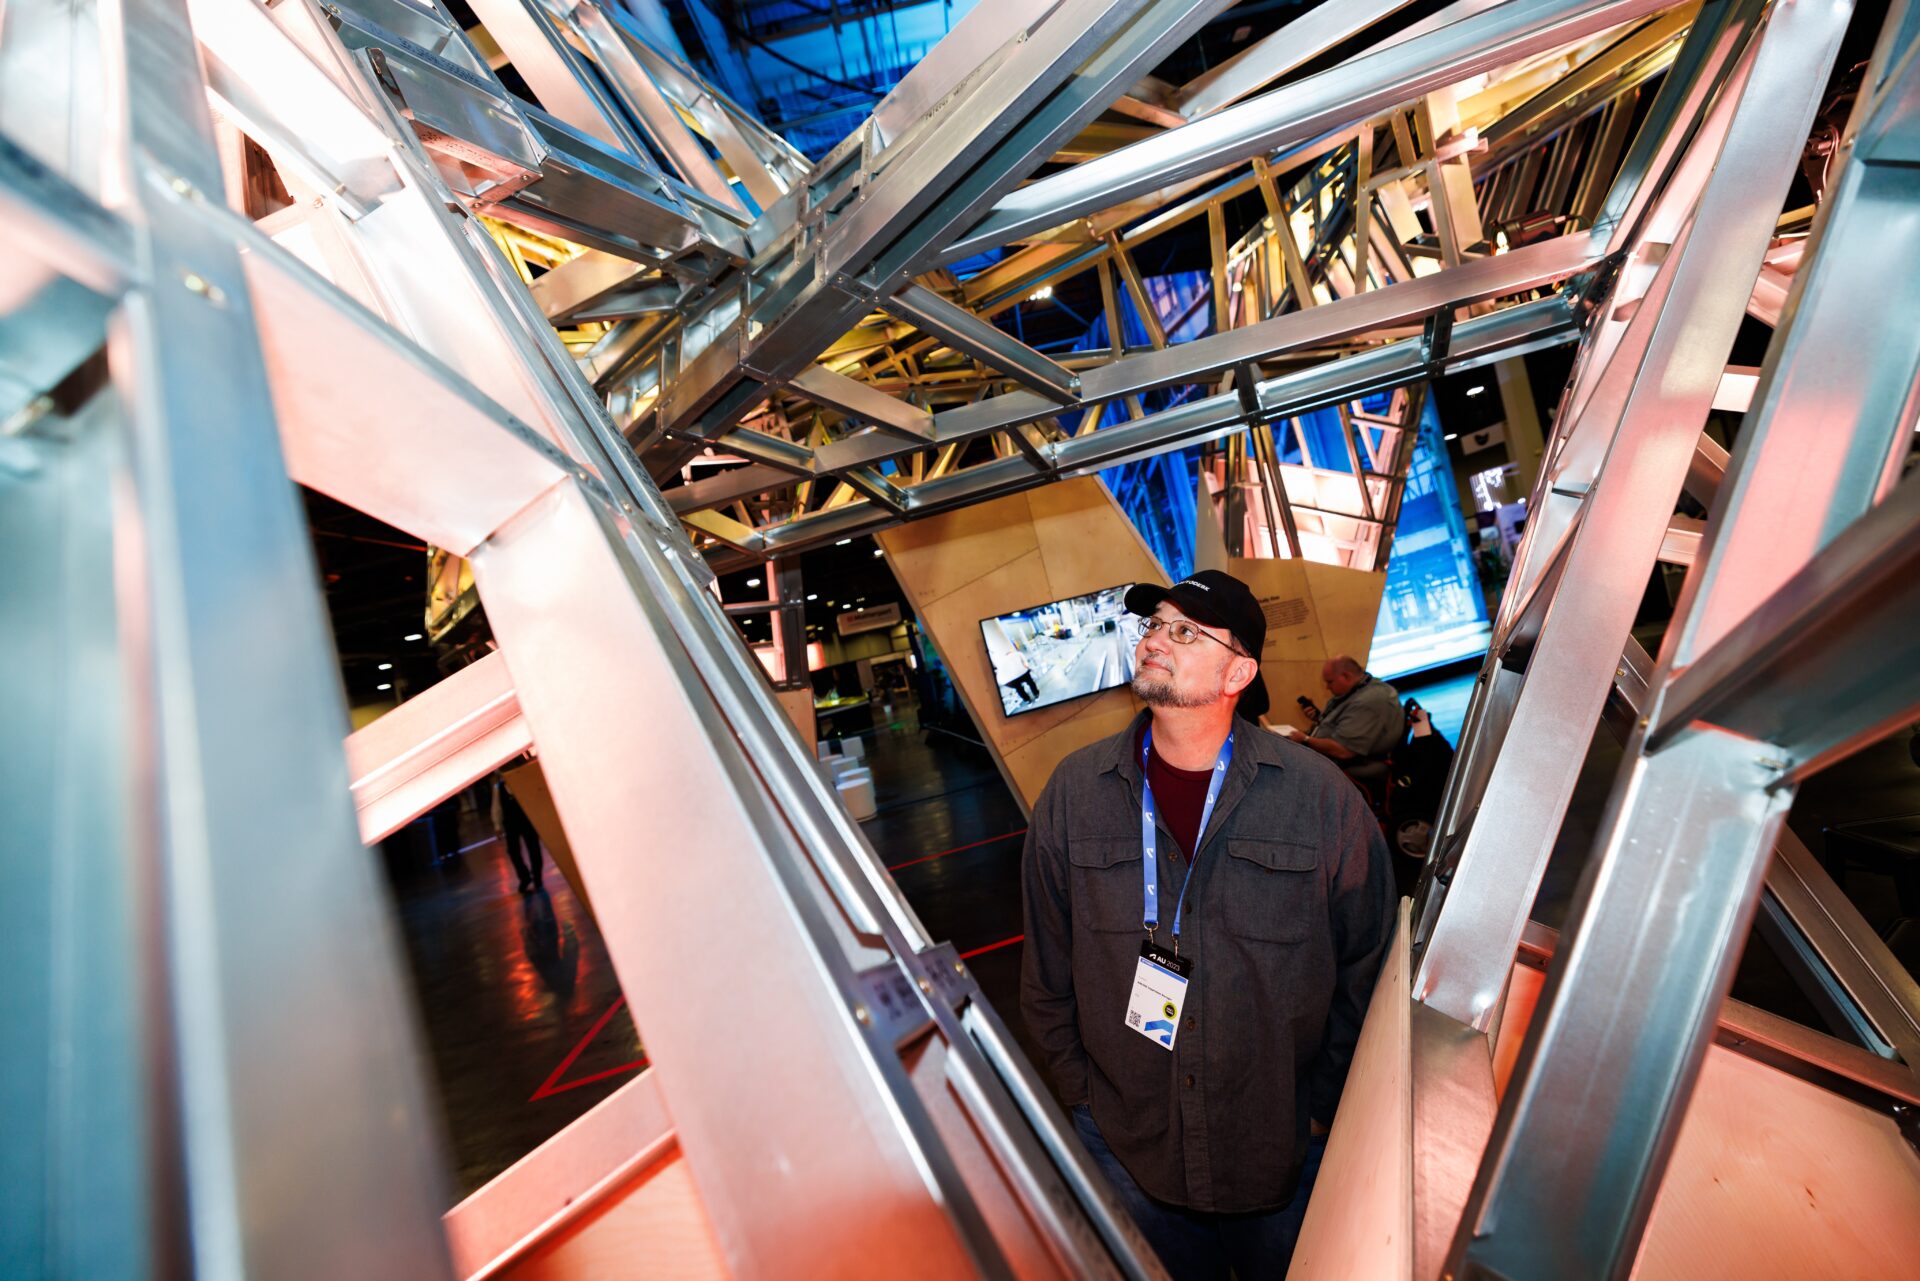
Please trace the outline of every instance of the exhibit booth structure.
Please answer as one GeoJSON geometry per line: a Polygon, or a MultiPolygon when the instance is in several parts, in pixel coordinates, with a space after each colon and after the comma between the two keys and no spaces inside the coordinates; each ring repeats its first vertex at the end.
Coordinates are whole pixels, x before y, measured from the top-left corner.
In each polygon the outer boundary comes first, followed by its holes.
{"type": "MultiPolygon", "coordinates": [[[[12,986],[0,1056],[0,1242],[22,1276],[1054,1278],[1164,1276],[964,961],[907,906],[712,589],[716,571],[879,533],[978,710],[998,699],[981,624],[1154,575],[1152,559],[1090,473],[1204,443],[1274,450],[1276,423],[1566,343],[1576,347],[1425,872],[1378,988],[1294,1268],[1295,1278],[1903,1277],[1920,1261],[1920,990],[1781,822],[1807,774],[1920,717],[1920,487],[1904,479],[1916,422],[1916,14],[1903,0],[1853,34],[1869,55],[1852,99],[1827,92],[1855,13],[1849,0],[1464,0],[1421,17],[1365,0],[1307,8],[1182,87],[1150,73],[1227,7],[1223,0],[982,0],[823,160],[811,163],[612,3],[472,0],[473,32],[432,0],[15,0],[0,23],[0,473],[0,675],[20,747],[0,777],[8,883],[28,904],[0,939],[12,986]],[[372,842],[531,750],[645,1046],[650,1068],[457,1206],[372,842]],[[297,483],[460,560],[498,648],[351,734],[297,483]],[[998,322],[1049,283],[1152,315],[1137,254],[1160,235],[1206,226],[1212,331],[1053,358],[998,322]],[[1627,754],[1569,921],[1549,935],[1528,914],[1591,732],[1605,722],[1627,754]],[[1779,930],[1831,1019],[1811,1027],[1728,1000],[1730,974],[1757,913],[1779,930]],[[1632,643],[1634,609],[1656,563],[1685,565],[1686,593],[1658,654],[1632,643]],[[1816,120],[1828,146],[1812,210],[1784,208],[1816,120]],[[1744,317],[1773,329],[1758,377],[1727,368],[1744,317]],[[1701,431],[1713,407],[1744,414],[1731,458],[1701,431]]],[[[1119,690],[1001,718],[1003,769],[1026,796],[1074,735],[1110,732],[1130,710],[1119,690]]],[[[1308,555],[1268,558],[1274,602],[1306,601],[1329,647],[1379,588],[1329,587],[1308,555]]],[[[1352,436],[1355,515],[1389,556],[1395,463],[1352,436]]],[[[1264,492],[1290,554],[1337,498],[1288,474],[1264,492]]],[[[1048,636],[1106,623],[1098,605],[1054,612],[1048,636]]]]}

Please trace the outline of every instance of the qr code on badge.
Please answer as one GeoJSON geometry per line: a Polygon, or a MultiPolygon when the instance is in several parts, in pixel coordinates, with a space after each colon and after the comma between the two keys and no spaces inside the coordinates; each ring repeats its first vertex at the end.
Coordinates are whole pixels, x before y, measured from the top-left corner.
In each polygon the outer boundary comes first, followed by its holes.
{"type": "Polygon", "coordinates": [[[1139,1011],[1129,1010],[1127,1014],[1127,1021],[1129,1026],[1136,1030],[1142,1030],[1142,1016],[1139,1011]]]}

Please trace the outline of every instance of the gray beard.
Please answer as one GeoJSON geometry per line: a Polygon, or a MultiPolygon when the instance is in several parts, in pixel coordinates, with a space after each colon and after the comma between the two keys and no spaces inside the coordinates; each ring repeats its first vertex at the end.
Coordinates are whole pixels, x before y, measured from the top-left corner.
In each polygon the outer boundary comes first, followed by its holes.
{"type": "Polygon", "coordinates": [[[1221,692],[1217,690],[1210,697],[1201,697],[1179,693],[1169,678],[1150,676],[1143,670],[1138,672],[1131,683],[1132,692],[1151,707],[1195,708],[1208,706],[1217,701],[1221,692]]]}

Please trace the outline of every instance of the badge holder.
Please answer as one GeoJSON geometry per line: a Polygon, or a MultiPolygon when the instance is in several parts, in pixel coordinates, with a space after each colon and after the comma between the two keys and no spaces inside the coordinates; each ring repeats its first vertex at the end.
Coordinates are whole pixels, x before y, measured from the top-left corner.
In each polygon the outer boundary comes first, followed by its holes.
{"type": "Polygon", "coordinates": [[[1158,919],[1156,811],[1150,784],[1146,779],[1152,737],[1149,727],[1141,744],[1142,788],[1143,926],[1149,938],[1142,943],[1126,1014],[1126,1025],[1169,1051],[1174,1047],[1194,963],[1178,955],[1181,919],[1187,887],[1198,859],[1198,846],[1207,829],[1232,756],[1234,737],[1231,731],[1224,742],[1214,766],[1195,841],[1194,857],[1190,860],[1173,920],[1174,950],[1162,949],[1154,940],[1158,919]]]}
{"type": "Polygon", "coordinates": [[[1127,1026],[1171,1051],[1178,1033],[1180,1012],[1184,1005],[1193,963],[1157,945],[1150,939],[1142,943],[1126,1016],[1127,1026]]]}

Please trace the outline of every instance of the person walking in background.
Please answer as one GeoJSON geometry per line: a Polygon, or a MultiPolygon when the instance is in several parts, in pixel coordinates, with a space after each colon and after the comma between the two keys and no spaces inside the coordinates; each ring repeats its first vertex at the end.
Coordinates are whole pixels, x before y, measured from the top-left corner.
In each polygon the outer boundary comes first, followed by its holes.
{"type": "Polygon", "coordinates": [[[540,888],[543,880],[541,844],[535,828],[508,788],[503,774],[496,774],[494,783],[493,816],[509,857],[519,877],[518,889],[521,894],[529,894],[540,888]]]}

